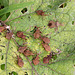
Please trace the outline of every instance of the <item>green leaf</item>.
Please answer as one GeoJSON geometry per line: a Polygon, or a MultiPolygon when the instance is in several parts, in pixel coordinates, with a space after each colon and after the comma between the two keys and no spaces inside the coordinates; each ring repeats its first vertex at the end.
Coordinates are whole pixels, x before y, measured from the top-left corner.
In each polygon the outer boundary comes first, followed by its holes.
{"type": "Polygon", "coordinates": [[[0,5],[3,5],[5,7],[9,5],[9,0],[0,0],[0,5]]]}
{"type": "MultiPolygon", "coordinates": [[[[10,43],[5,37],[5,33],[0,35],[0,58],[2,59],[2,55],[3,55],[3,59],[4,60],[0,60],[0,65],[5,64],[5,70],[2,70],[0,66],[0,74],[3,75],[9,75],[9,73],[15,72],[16,74],[21,75],[27,74],[30,75],[74,75],[75,73],[75,38],[75,25],[73,25],[75,21],[75,2],[74,0],[68,1],[70,0],[66,0],[67,6],[63,8],[59,8],[60,5],[66,1],[64,0],[43,0],[43,3],[42,0],[37,0],[39,1],[34,1],[34,5],[30,6],[27,7],[28,13],[25,13],[25,15],[22,15],[21,10],[23,9],[18,10],[14,12],[11,13],[13,13],[5,24],[10,25],[10,29],[12,30],[14,34],[14,38],[19,45],[24,46],[23,44],[27,45],[29,49],[32,49],[30,50],[34,52],[32,53],[42,53],[38,56],[40,57],[40,62],[39,64],[35,66],[32,62],[33,57],[34,57],[37,55],[31,56],[27,58],[22,54],[21,54],[17,51],[18,49],[17,45],[16,45],[14,40],[12,39],[11,38],[10,43]],[[56,60],[51,60],[48,65],[43,63],[43,58],[47,56],[50,52],[46,52],[42,46],[40,39],[34,39],[32,31],[33,32],[35,31],[34,27],[37,26],[38,26],[41,32],[42,32],[42,36],[46,36],[49,37],[50,41],[50,43],[51,51],[58,53],[58,49],[59,51],[60,49],[61,53],[56,55],[53,58],[56,60]],[[50,20],[57,21],[64,24],[64,26],[59,26],[57,32],[55,32],[54,28],[50,29],[48,26],[48,24],[50,20]],[[24,65],[22,68],[19,67],[17,63],[17,58],[16,54],[19,55],[23,59],[24,65]],[[22,39],[17,37],[16,35],[17,31],[23,31],[24,33],[24,35],[29,36],[25,38],[28,40],[24,40],[22,39]],[[35,13],[37,12],[31,13],[32,12],[38,10],[36,9],[46,11],[45,14],[49,15],[47,16],[40,16],[35,13]],[[51,9],[50,7],[49,9],[48,5],[52,5],[51,9]],[[27,60],[29,59],[31,62],[31,63],[27,60]],[[49,3],[51,4],[48,4],[49,3]]],[[[13,0],[13,4],[15,1],[13,0]]],[[[31,1],[33,0],[29,0],[31,1]]]]}
{"type": "Polygon", "coordinates": [[[3,9],[0,10],[0,15],[2,15],[6,13],[11,12],[14,10],[20,9],[26,7],[24,6],[28,6],[34,3],[32,2],[25,2],[27,3],[23,2],[25,3],[16,4],[8,6],[3,9]]]}

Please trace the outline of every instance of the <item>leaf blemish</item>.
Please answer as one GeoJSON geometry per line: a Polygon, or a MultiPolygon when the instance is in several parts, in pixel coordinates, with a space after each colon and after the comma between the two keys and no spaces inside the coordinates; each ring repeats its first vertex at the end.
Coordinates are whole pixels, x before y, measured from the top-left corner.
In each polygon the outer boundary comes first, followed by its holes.
{"type": "Polygon", "coordinates": [[[4,56],[2,54],[1,60],[5,59],[4,58],[4,56]]]}
{"type": "Polygon", "coordinates": [[[37,15],[46,16],[44,11],[42,10],[38,10],[36,11],[37,15]]]}
{"type": "Polygon", "coordinates": [[[60,5],[59,8],[63,8],[67,6],[67,3],[64,3],[60,5]]]}
{"type": "Polygon", "coordinates": [[[4,8],[3,4],[1,7],[0,5],[0,10],[4,8]]]}
{"type": "Polygon", "coordinates": [[[1,47],[5,47],[6,46],[0,45],[1,47]]]}
{"type": "Polygon", "coordinates": [[[24,14],[26,11],[27,13],[27,8],[25,8],[20,11],[24,14]]]}

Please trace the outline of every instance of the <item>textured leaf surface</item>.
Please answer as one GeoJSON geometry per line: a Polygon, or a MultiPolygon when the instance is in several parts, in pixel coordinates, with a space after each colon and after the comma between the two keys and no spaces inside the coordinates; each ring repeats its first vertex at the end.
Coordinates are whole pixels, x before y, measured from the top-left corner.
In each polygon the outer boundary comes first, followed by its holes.
{"type": "Polygon", "coordinates": [[[24,8],[24,7],[29,5],[33,3],[32,2],[26,3],[28,2],[24,3],[23,3],[11,5],[7,7],[3,8],[5,9],[0,10],[0,15],[3,15],[4,14],[12,11],[15,10],[22,8],[24,8]],[[6,11],[6,12],[5,13],[5,11],[6,11]]]}
{"type": "MultiPolygon", "coordinates": [[[[24,75],[26,71],[28,74],[29,75],[74,75],[75,73],[75,25],[72,24],[72,21],[75,21],[75,1],[73,0],[70,1],[72,2],[68,2],[71,0],[46,0],[48,1],[44,0],[42,4],[42,0],[35,0],[33,5],[27,7],[28,11],[24,14],[21,13],[22,8],[13,12],[12,13],[9,19],[6,23],[8,25],[10,25],[11,29],[13,32],[15,36],[15,37],[14,37],[16,41],[19,45],[24,45],[22,44],[27,42],[26,46],[27,45],[33,52],[34,53],[42,53],[39,56],[40,62],[39,64],[35,66],[32,62],[32,66],[27,59],[30,59],[28,60],[32,61],[32,56],[31,56],[27,58],[22,54],[20,54],[21,58],[23,59],[24,65],[21,69],[17,64],[17,58],[16,54],[19,55],[18,51],[17,53],[18,48],[15,43],[13,39],[12,38],[9,42],[5,37],[5,35],[3,32],[0,36],[0,65],[5,64],[5,68],[4,70],[0,68],[0,75],[10,75],[8,74],[14,71],[19,75],[24,75]],[[31,31],[34,29],[34,26],[38,26],[40,30],[41,31],[43,36],[45,36],[45,34],[48,38],[49,36],[50,42],[51,51],[58,52],[57,50],[60,49],[62,51],[61,54],[58,55],[56,60],[51,60],[53,61],[48,64],[43,64],[43,57],[45,57],[51,52],[46,52],[42,46],[42,41],[41,41],[38,39],[34,39],[33,34],[31,31]],[[63,23],[65,25],[63,26],[59,26],[58,30],[56,33],[53,27],[51,30],[47,25],[50,20],[57,21],[59,21],[59,23],[63,23]],[[23,31],[26,36],[27,36],[26,39],[28,40],[23,40],[20,38],[16,37],[16,35],[17,31],[23,31]],[[49,15],[47,16],[38,16],[35,11],[37,8],[41,10],[47,11],[44,13],[49,15]],[[59,8],[60,5],[65,2],[67,3],[67,6],[64,8],[59,8]],[[49,5],[53,8],[49,8],[48,6],[49,5]]],[[[17,3],[14,1],[16,0],[9,1],[9,5],[17,3]]],[[[33,0],[27,0],[23,2],[28,2],[33,1],[33,0]]],[[[20,3],[23,1],[19,0],[18,3],[20,3]]]]}

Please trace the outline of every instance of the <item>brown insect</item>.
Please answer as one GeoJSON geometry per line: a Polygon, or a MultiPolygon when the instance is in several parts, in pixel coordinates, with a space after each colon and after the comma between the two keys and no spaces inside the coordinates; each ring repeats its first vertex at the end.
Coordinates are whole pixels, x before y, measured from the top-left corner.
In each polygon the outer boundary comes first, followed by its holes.
{"type": "Polygon", "coordinates": [[[44,57],[43,60],[44,65],[45,64],[49,63],[49,61],[47,57],[44,57]]]}
{"type": "Polygon", "coordinates": [[[19,56],[14,52],[16,54],[17,58],[17,63],[19,67],[23,67],[24,63],[21,57],[19,56]]]}
{"type": "Polygon", "coordinates": [[[43,58],[43,63],[45,63],[45,64],[49,63],[49,59],[50,61],[52,56],[52,51],[49,55],[46,55],[48,56],[43,58]]]}
{"type": "Polygon", "coordinates": [[[46,51],[50,51],[51,49],[49,45],[45,43],[42,43],[43,46],[46,51]]]}
{"type": "Polygon", "coordinates": [[[19,67],[23,67],[24,63],[22,59],[22,57],[21,59],[18,55],[17,57],[18,61],[18,65],[19,67]]]}
{"type": "Polygon", "coordinates": [[[26,37],[23,33],[24,32],[18,31],[17,33],[17,37],[21,38],[26,40],[25,36],[26,37]]]}
{"type": "Polygon", "coordinates": [[[42,10],[37,10],[36,12],[37,14],[42,16],[46,16],[44,11],[42,10]]]}
{"type": "Polygon", "coordinates": [[[6,35],[6,37],[9,41],[12,37],[13,33],[11,32],[7,32],[6,35]]]}
{"type": "Polygon", "coordinates": [[[29,51],[31,50],[27,50],[22,53],[26,56],[34,55],[33,52],[29,51]]]}
{"type": "Polygon", "coordinates": [[[21,53],[23,53],[27,48],[27,46],[23,46],[25,47],[19,47],[18,51],[21,53]]]}
{"type": "Polygon", "coordinates": [[[0,27],[0,32],[2,32],[5,28],[6,27],[0,27]]]}
{"type": "Polygon", "coordinates": [[[37,39],[41,36],[41,32],[40,32],[39,28],[37,28],[34,34],[33,34],[35,39],[37,39]]]}
{"type": "Polygon", "coordinates": [[[40,64],[38,63],[40,62],[39,59],[38,55],[32,60],[34,65],[40,64]]]}
{"type": "Polygon", "coordinates": [[[50,42],[49,38],[44,36],[45,37],[41,37],[41,39],[42,39],[44,43],[49,44],[50,42]]]}

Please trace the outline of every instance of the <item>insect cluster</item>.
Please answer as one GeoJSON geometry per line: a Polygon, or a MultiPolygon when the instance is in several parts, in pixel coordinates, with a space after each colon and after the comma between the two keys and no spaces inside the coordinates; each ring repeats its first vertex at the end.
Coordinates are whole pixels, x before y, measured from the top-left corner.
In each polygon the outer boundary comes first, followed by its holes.
{"type": "MultiPolygon", "coordinates": [[[[49,38],[44,36],[41,36],[41,32],[42,33],[39,29],[40,28],[36,26],[34,27],[34,31],[33,35],[35,39],[39,39],[43,41],[42,44],[43,48],[47,51],[50,51],[50,46],[48,45],[50,42],[49,38]]],[[[26,46],[21,46],[18,48],[18,52],[22,53],[23,55],[27,57],[28,56],[33,56],[36,54],[34,53],[26,46]]],[[[35,65],[39,64],[40,60],[39,62],[39,54],[37,54],[35,58],[34,56],[33,59],[32,61],[34,65],[35,65]]],[[[18,31],[17,33],[17,37],[22,38],[22,39],[26,40],[25,36],[26,37],[23,33],[24,32],[18,31]],[[25,38],[23,38],[23,37],[24,37],[25,38]]],[[[21,67],[25,64],[23,63],[21,63],[24,64],[21,66],[19,65],[21,64],[17,64],[21,67]]],[[[20,57],[20,59],[21,59],[21,58],[20,57]]],[[[19,61],[18,60],[18,62],[19,62],[19,61]]]]}
{"type": "Polygon", "coordinates": [[[34,34],[33,34],[35,39],[41,39],[43,41],[42,44],[43,48],[47,51],[50,51],[50,46],[48,45],[50,42],[49,38],[44,36],[41,36],[41,32],[42,33],[39,29],[39,28],[35,26],[35,30],[34,34]]]}
{"type": "MultiPolygon", "coordinates": [[[[35,26],[33,32],[34,39],[38,39],[42,41],[42,43],[41,44],[45,51],[50,52],[50,54],[43,58],[43,63],[45,64],[49,63],[49,60],[54,59],[56,59],[57,55],[55,54],[57,53],[51,52],[51,49],[49,45],[50,41],[50,39],[48,37],[40,35],[42,34],[42,33],[39,28],[40,27],[35,26]]],[[[31,51],[31,49],[30,49],[26,46],[19,46],[18,51],[18,52],[23,54],[25,57],[37,55],[34,57],[33,57],[32,61],[34,65],[35,65],[39,64],[40,60],[39,61],[39,57],[40,59],[39,54],[37,54],[31,51]]],[[[9,41],[13,36],[13,32],[10,30],[10,26],[8,26],[1,21],[0,22],[0,32],[7,31],[6,33],[6,37],[9,41]]],[[[58,22],[59,21],[53,22],[55,21],[49,21],[48,25],[50,29],[51,28],[55,28],[56,32],[58,30],[58,26],[62,25],[60,26],[62,26],[64,25],[58,22]]],[[[17,37],[22,39],[27,40],[26,38],[26,34],[25,36],[24,33],[22,31],[18,31],[16,35],[17,35],[17,37]]],[[[17,61],[18,66],[23,67],[24,63],[22,59],[22,58],[17,55],[17,59],[18,63],[17,61]]],[[[36,11],[37,15],[46,16],[44,11],[43,10],[40,10],[36,11]]]]}

